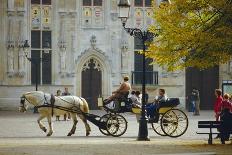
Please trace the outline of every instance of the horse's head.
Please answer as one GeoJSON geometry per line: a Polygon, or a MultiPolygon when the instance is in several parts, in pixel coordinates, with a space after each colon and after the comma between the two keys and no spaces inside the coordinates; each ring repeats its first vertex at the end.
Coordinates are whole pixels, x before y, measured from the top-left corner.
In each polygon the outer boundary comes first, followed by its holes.
{"type": "Polygon", "coordinates": [[[20,102],[19,111],[22,112],[22,113],[27,111],[27,104],[26,106],[25,101],[26,99],[24,94],[21,98],[20,102]]]}
{"type": "Polygon", "coordinates": [[[28,107],[25,102],[26,101],[31,104],[35,106],[37,106],[42,101],[44,97],[44,93],[40,91],[34,91],[32,92],[28,92],[22,95],[20,103],[19,111],[22,112],[23,112],[27,111],[27,107],[28,107]]]}

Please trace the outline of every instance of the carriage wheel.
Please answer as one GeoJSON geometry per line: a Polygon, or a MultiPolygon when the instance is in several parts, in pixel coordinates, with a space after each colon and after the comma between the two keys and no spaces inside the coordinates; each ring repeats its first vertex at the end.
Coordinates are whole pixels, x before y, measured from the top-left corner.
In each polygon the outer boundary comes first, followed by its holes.
{"type": "Polygon", "coordinates": [[[175,138],[181,136],[185,133],[188,127],[188,119],[186,114],[182,111],[178,109],[171,109],[164,113],[164,114],[161,119],[161,128],[166,135],[175,138]]]}
{"type": "Polygon", "coordinates": [[[152,125],[153,130],[157,133],[156,134],[160,135],[161,136],[167,136],[163,131],[161,127],[161,118],[163,117],[160,117],[159,120],[159,122],[155,123],[151,123],[152,125]]]}
{"type": "Polygon", "coordinates": [[[108,134],[109,134],[114,137],[118,137],[122,135],[126,132],[127,128],[127,122],[125,118],[121,115],[117,114],[114,114],[110,116],[107,121],[107,130],[108,134]]]}
{"type": "MultiPolygon", "coordinates": [[[[110,116],[109,114],[107,114],[103,115],[100,119],[100,122],[105,122],[105,125],[107,121],[110,116]]],[[[111,135],[107,132],[108,131],[101,128],[99,128],[100,132],[105,135],[107,136],[111,135]]]]}

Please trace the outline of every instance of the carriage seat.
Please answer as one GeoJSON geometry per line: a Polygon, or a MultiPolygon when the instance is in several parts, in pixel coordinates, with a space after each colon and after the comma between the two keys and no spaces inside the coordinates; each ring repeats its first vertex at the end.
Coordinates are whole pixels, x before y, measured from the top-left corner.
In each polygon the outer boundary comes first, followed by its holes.
{"type": "Polygon", "coordinates": [[[164,102],[160,102],[159,104],[159,108],[168,107],[175,107],[180,104],[180,102],[179,98],[169,98],[164,102]]]}

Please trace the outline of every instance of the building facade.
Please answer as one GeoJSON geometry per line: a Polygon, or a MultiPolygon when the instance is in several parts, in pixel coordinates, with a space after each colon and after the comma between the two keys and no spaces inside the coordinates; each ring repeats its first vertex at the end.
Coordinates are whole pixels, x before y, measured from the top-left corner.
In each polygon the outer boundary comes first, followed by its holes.
{"type": "MultiPolygon", "coordinates": [[[[141,44],[139,40],[128,35],[124,30],[118,16],[117,0],[0,0],[0,31],[1,35],[0,40],[0,51],[1,55],[0,60],[0,109],[8,109],[17,107],[19,103],[19,98],[23,92],[35,90],[35,84],[37,79],[39,84],[38,89],[42,91],[55,94],[58,89],[62,90],[67,86],[73,95],[81,96],[87,99],[90,105],[91,109],[97,109],[97,96],[102,96],[105,98],[110,95],[113,90],[118,88],[123,76],[129,75],[134,90],[141,90],[142,73],[142,57],[138,52],[141,48],[141,44]],[[28,57],[32,59],[40,59],[39,66],[27,60],[23,47],[25,40],[29,40],[30,50],[28,57]]],[[[158,88],[165,88],[169,97],[179,97],[181,100],[181,105],[185,107],[186,86],[186,80],[185,71],[169,72],[155,64],[149,64],[153,60],[147,59],[147,70],[146,74],[147,80],[147,91],[150,96],[150,100],[153,100],[158,88]]],[[[134,27],[146,29],[153,22],[151,17],[153,13],[151,7],[151,0],[131,0],[131,4],[130,17],[127,23],[127,27],[134,27]]],[[[220,76],[220,81],[221,81],[224,76],[220,76]]]]}

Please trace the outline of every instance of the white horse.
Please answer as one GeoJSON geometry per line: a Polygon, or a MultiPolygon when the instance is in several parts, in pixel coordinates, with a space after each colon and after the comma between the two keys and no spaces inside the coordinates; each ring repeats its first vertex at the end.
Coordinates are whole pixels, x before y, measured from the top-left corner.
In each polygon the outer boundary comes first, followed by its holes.
{"type": "Polygon", "coordinates": [[[27,108],[27,105],[25,104],[25,100],[29,103],[36,107],[38,107],[38,111],[40,115],[40,116],[37,121],[39,125],[39,126],[46,134],[47,130],[46,127],[40,121],[46,117],[48,121],[49,129],[47,136],[51,136],[53,132],[52,117],[54,115],[63,115],[69,111],[71,115],[73,121],[73,125],[71,130],[68,134],[67,136],[70,136],[75,133],[77,121],[77,117],[78,115],[83,122],[84,122],[86,130],[86,136],[88,136],[89,135],[91,130],[89,124],[88,124],[86,119],[83,114],[84,113],[88,113],[89,109],[88,104],[84,98],[73,96],[54,96],[46,93],[46,94],[41,91],[35,91],[31,92],[28,92],[22,95],[19,110],[21,112],[26,112],[27,108]]]}

